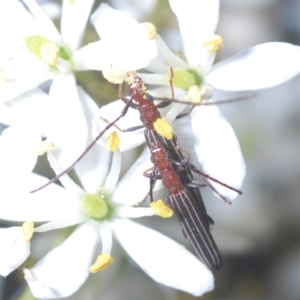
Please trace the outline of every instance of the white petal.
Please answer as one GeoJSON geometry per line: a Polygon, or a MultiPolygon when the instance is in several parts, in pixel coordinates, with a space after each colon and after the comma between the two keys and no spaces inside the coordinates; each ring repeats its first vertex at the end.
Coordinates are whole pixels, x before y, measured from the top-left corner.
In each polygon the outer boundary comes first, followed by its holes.
{"type": "Polygon", "coordinates": [[[111,68],[124,71],[135,70],[147,67],[149,63],[157,54],[156,45],[154,41],[141,40],[131,41],[123,36],[119,41],[117,35],[116,40],[105,40],[103,39],[97,42],[91,43],[77,51],[74,55],[75,68],[78,70],[85,70],[89,69],[102,71],[105,70],[110,70],[111,68]],[[127,47],[123,47],[120,51],[120,45],[126,43],[127,47]]]}
{"type": "Polygon", "coordinates": [[[22,227],[9,227],[11,228],[0,229],[0,238],[1,242],[0,253],[0,275],[6,276],[13,271],[18,267],[26,260],[30,253],[30,243],[25,241],[22,235],[22,227]]]}
{"type": "Polygon", "coordinates": [[[0,176],[1,180],[7,180],[8,177],[12,179],[15,178],[20,178],[29,174],[34,167],[36,163],[37,159],[37,147],[41,140],[40,132],[33,127],[24,125],[22,126],[15,126],[5,129],[2,134],[0,140],[0,176]]]}
{"type": "MultiPolygon", "coordinates": [[[[241,186],[246,173],[245,165],[239,144],[236,136],[230,124],[225,120],[216,106],[207,106],[205,107],[198,107],[192,111],[191,122],[192,128],[195,136],[194,140],[195,150],[199,161],[202,166],[203,172],[208,174],[214,178],[232,187],[239,189],[241,186]]],[[[237,195],[237,193],[229,189],[211,181],[210,184],[221,194],[229,200],[233,200],[237,195]]]]}
{"type": "Polygon", "coordinates": [[[36,30],[42,30],[43,34],[42,33],[43,36],[48,38],[54,42],[60,42],[60,35],[57,29],[52,21],[48,16],[34,0],[24,0],[24,2],[28,7],[30,11],[38,22],[36,30]]]}
{"type": "MultiPolygon", "coordinates": [[[[114,121],[118,117],[119,117],[125,105],[123,101],[118,100],[102,107],[101,108],[98,113],[98,117],[94,119],[93,128],[93,136],[95,137],[104,130],[108,123],[104,122],[100,117],[104,118],[110,122],[114,121]]],[[[144,129],[141,129],[128,132],[121,132],[113,126],[104,133],[102,138],[97,142],[101,145],[105,145],[105,141],[112,132],[117,131],[119,139],[121,140],[120,147],[120,151],[126,151],[133,148],[138,146],[144,142],[144,134],[143,136],[144,129]]],[[[138,111],[130,107],[125,116],[120,119],[116,124],[120,129],[125,130],[133,127],[142,125],[140,120],[138,111]]]]}
{"type": "Polygon", "coordinates": [[[212,273],[198,259],[182,246],[165,236],[153,230],[128,220],[124,219],[114,222],[113,227],[114,233],[120,243],[128,253],[150,277],[160,283],[192,294],[195,296],[199,296],[213,289],[214,285],[214,279],[212,273]]]}
{"type": "Polygon", "coordinates": [[[54,184],[36,193],[30,194],[29,191],[33,189],[37,188],[49,181],[49,180],[33,173],[23,177],[20,182],[16,181],[9,184],[6,181],[1,188],[0,214],[0,218],[3,219],[17,221],[26,221],[30,220],[36,222],[53,220],[59,216],[64,214],[67,215],[74,210],[74,206],[78,207],[78,199],[61,187],[54,184]]]}
{"type": "Polygon", "coordinates": [[[87,135],[87,125],[80,99],[78,93],[75,78],[71,75],[64,75],[57,75],[52,85],[49,93],[52,105],[49,114],[49,126],[47,129],[47,137],[55,146],[54,152],[59,154],[58,159],[64,170],[66,168],[74,162],[86,147],[87,135]]]}
{"type": "Polygon", "coordinates": [[[87,224],[81,226],[61,245],[50,252],[41,260],[30,271],[25,273],[25,277],[35,298],[46,299],[50,299],[63,298],[72,295],[86,280],[89,274],[89,268],[92,262],[94,251],[98,243],[99,237],[94,227],[87,224]]]}
{"type": "Polygon", "coordinates": [[[105,188],[108,194],[113,194],[116,188],[117,183],[119,179],[121,168],[121,154],[119,150],[115,150],[113,154],[110,171],[109,172],[105,181],[105,188]]]}
{"type": "Polygon", "coordinates": [[[291,44],[285,43],[272,42],[259,45],[245,50],[234,56],[216,64],[211,71],[206,77],[206,81],[216,89],[231,91],[250,90],[254,90],[268,88],[283,83],[300,73],[300,47],[291,44]]]}
{"type": "MultiPolygon", "coordinates": [[[[153,73],[157,73],[168,74],[167,78],[169,79],[169,72],[170,74],[169,66],[172,66],[175,70],[176,68],[185,70],[190,69],[190,66],[181,58],[174,53],[170,49],[158,33],[155,39],[157,46],[159,54],[159,55],[152,60],[146,69],[151,72],[153,73]]],[[[168,86],[169,85],[169,81],[167,81],[168,86]]],[[[148,74],[151,75],[153,74],[148,74]]]]}
{"type": "Polygon", "coordinates": [[[121,11],[122,11],[127,14],[128,14],[138,20],[145,20],[149,17],[155,8],[157,1],[155,0],[146,0],[142,1],[132,0],[127,1],[111,0],[110,3],[114,5],[112,6],[116,8],[121,11]]]}
{"type": "Polygon", "coordinates": [[[201,66],[207,71],[210,67],[215,55],[214,53],[210,53],[203,47],[203,43],[212,35],[214,34],[217,24],[219,15],[219,0],[189,0],[185,1],[177,0],[168,0],[172,9],[177,16],[183,41],[185,54],[189,63],[193,66],[201,66]]]}
{"type": "Polygon", "coordinates": [[[101,38],[99,45],[99,51],[97,59],[107,63],[106,69],[113,68],[126,71],[127,70],[136,70],[147,66],[152,59],[157,55],[157,52],[155,40],[150,40],[145,33],[141,30],[141,26],[134,19],[129,16],[111,8],[103,2],[92,16],[91,20],[101,38]],[[127,46],[120,49],[120,45],[125,45],[127,46]]]}
{"type": "Polygon", "coordinates": [[[37,128],[41,128],[43,131],[46,112],[48,112],[47,107],[49,96],[45,92],[38,88],[37,88],[25,93],[18,97],[8,102],[4,102],[0,103],[0,122],[7,125],[28,124],[28,123],[32,124],[37,128]]]}
{"type": "Polygon", "coordinates": [[[154,210],[151,209],[153,208],[147,207],[140,207],[124,206],[120,206],[122,207],[118,207],[117,210],[116,215],[121,218],[138,218],[146,216],[154,216],[155,214],[154,210]]]}
{"type": "MultiPolygon", "coordinates": [[[[96,144],[92,147],[79,163],[75,165],[75,170],[77,174],[80,179],[81,183],[86,191],[92,193],[103,184],[105,179],[107,175],[108,169],[110,165],[110,161],[111,153],[103,147],[96,144]]],[[[78,88],[79,97],[81,102],[86,120],[88,120],[88,134],[87,147],[92,141],[92,122],[93,118],[98,115],[99,108],[93,100],[80,88],[78,88]]]]}
{"type": "MultiPolygon", "coordinates": [[[[68,174],[64,174],[64,175],[60,177],[60,181],[65,188],[79,198],[79,199],[85,195],[85,191],[80,187],[70,178],[68,174]]],[[[56,175],[60,174],[65,170],[63,170],[58,162],[57,157],[57,155],[51,151],[50,150],[47,154],[48,160],[50,164],[51,167],[56,174],[56,175]]]]}
{"type": "Polygon", "coordinates": [[[18,37],[23,39],[25,35],[26,36],[37,34],[43,34],[43,29],[38,22],[20,1],[13,0],[9,1],[0,1],[0,28],[2,29],[0,33],[1,37],[5,36],[5,39],[1,40],[3,47],[7,46],[5,42],[11,42],[14,38],[18,37]],[[16,26],[16,21],[18,24],[22,24],[22,26],[16,26]],[[9,28],[9,30],[6,29],[9,28]]]}
{"type": "Polygon", "coordinates": [[[125,175],[118,184],[113,196],[114,202],[127,205],[134,205],[139,203],[143,201],[150,189],[150,180],[142,174],[154,165],[150,161],[150,152],[148,148],[145,148],[143,152],[140,156],[125,175]]]}
{"type": "Polygon", "coordinates": [[[82,41],[82,37],[84,33],[87,21],[91,10],[95,0],[76,0],[75,2],[71,2],[66,0],[63,3],[61,22],[61,34],[64,42],[68,48],[72,50],[76,50],[82,41]]]}
{"type": "Polygon", "coordinates": [[[1,62],[2,76],[4,76],[5,80],[0,87],[0,95],[1,101],[6,101],[10,100],[31,89],[34,88],[50,79],[54,76],[54,72],[50,72],[49,66],[45,64],[40,60],[25,50],[22,50],[14,56],[7,61],[1,62]]]}

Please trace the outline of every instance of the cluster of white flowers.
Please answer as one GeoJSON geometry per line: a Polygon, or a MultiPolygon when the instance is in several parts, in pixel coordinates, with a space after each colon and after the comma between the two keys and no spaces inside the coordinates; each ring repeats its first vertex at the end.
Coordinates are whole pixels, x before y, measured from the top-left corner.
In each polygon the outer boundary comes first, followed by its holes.
{"type": "MultiPolygon", "coordinates": [[[[101,145],[95,145],[75,167],[81,187],[65,174],[61,179],[62,187],[54,184],[34,194],[28,193],[48,180],[32,172],[37,160],[37,148],[44,136],[55,145],[54,149],[47,149],[50,165],[57,174],[70,165],[83,151],[103,125],[99,121],[99,114],[113,121],[120,113],[125,104],[119,100],[99,109],[92,99],[76,84],[75,70],[102,70],[105,77],[115,82],[121,82],[126,72],[145,68],[149,73],[139,73],[146,83],[163,86],[150,92],[160,97],[170,94],[169,80],[170,76],[169,66],[173,68],[176,99],[184,100],[198,98],[204,101],[211,101],[213,89],[232,90],[253,90],[270,87],[281,83],[295,76],[300,70],[300,47],[284,43],[267,43],[249,49],[227,60],[212,66],[216,53],[223,39],[215,33],[219,11],[219,0],[169,0],[171,8],[178,18],[183,44],[184,60],[173,53],[156,32],[154,25],[148,23],[140,24],[131,17],[102,3],[90,17],[94,0],[63,0],[60,34],[50,19],[34,0],[12,0],[0,2],[0,36],[1,40],[0,59],[0,122],[7,125],[0,138],[0,219],[25,223],[21,226],[0,229],[1,244],[0,253],[0,275],[6,276],[24,263],[30,254],[30,239],[33,234],[70,226],[78,225],[68,239],[58,247],[52,250],[32,268],[24,270],[25,277],[34,296],[43,299],[63,298],[72,295],[86,280],[90,272],[102,270],[112,262],[111,252],[113,236],[146,273],[159,283],[199,296],[213,289],[214,281],[211,271],[186,249],[162,234],[128,219],[155,215],[151,208],[134,206],[142,201],[149,189],[149,181],[141,175],[149,166],[149,149],[145,150],[120,181],[121,152],[137,146],[144,142],[142,131],[120,134],[120,149],[111,154],[101,145]],[[79,49],[89,18],[101,39],[79,49]],[[45,93],[40,87],[42,83],[51,81],[49,93],[45,93]],[[95,252],[101,240],[102,250],[94,265],[95,252]],[[35,227],[33,222],[38,222],[43,224],[35,227]]],[[[177,135],[184,135],[190,145],[184,145],[191,153],[195,153],[204,172],[236,188],[241,187],[245,174],[245,166],[237,139],[229,123],[224,119],[216,106],[195,108],[189,116],[173,123],[177,135]]],[[[165,118],[171,123],[186,106],[175,102],[163,111],[165,118]]],[[[139,116],[134,110],[130,110],[118,124],[122,128],[138,125],[139,116]]],[[[236,197],[236,193],[212,182],[213,188],[232,201],[236,197]]]]}

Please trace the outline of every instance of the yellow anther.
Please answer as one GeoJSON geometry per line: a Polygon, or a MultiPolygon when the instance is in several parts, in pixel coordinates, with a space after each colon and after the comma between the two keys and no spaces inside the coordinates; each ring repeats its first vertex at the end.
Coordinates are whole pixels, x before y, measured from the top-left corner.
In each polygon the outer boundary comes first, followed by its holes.
{"type": "Polygon", "coordinates": [[[114,261],[112,256],[108,254],[102,254],[98,256],[95,263],[89,268],[90,273],[96,273],[105,269],[111,264],[114,262],[112,261],[114,261]]]}
{"type": "Polygon", "coordinates": [[[153,24],[149,22],[147,22],[139,24],[141,27],[142,32],[148,40],[153,40],[155,39],[157,34],[157,30],[154,24],[153,24]]]}
{"type": "Polygon", "coordinates": [[[22,230],[23,238],[24,238],[26,242],[30,242],[31,239],[33,234],[34,224],[34,223],[30,221],[25,221],[27,222],[24,222],[22,226],[22,230]]]}
{"type": "Polygon", "coordinates": [[[165,120],[160,118],[161,119],[157,119],[154,123],[154,127],[158,134],[170,140],[173,138],[173,133],[171,125],[165,120]]]}
{"type": "Polygon", "coordinates": [[[171,218],[174,213],[174,211],[162,200],[160,199],[154,202],[150,203],[150,206],[155,213],[157,215],[163,218],[171,218]]]}
{"type": "Polygon", "coordinates": [[[70,4],[74,4],[75,0],[68,0],[69,5],[70,4]]]}
{"type": "Polygon", "coordinates": [[[40,156],[46,153],[52,149],[53,147],[54,149],[54,145],[51,141],[47,140],[45,140],[41,142],[38,146],[37,150],[37,154],[40,156]]]}
{"type": "Polygon", "coordinates": [[[55,44],[50,42],[42,45],[41,44],[40,52],[42,60],[51,66],[55,67],[56,65],[57,67],[58,57],[59,47],[55,44]]]}
{"type": "Polygon", "coordinates": [[[199,86],[193,85],[195,86],[191,86],[188,91],[188,96],[190,100],[193,104],[199,104],[201,102],[202,98],[202,94],[200,89],[199,86]]]}
{"type": "Polygon", "coordinates": [[[119,149],[120,141],[120,140],[116,131],[115,131],[113,132],[112,132],[108,138],[107,138],[105,146],[108,151],[115,151],[119,149]]]}
{"type": "Polygon", "coordinates": [[[217,52],[220,48],[223,42],[223,38],[221,36],[217,35],[212,35],[208,40],[203,43],[204,48],[209,52],[213,53],[217,52]]]}
{"type": "Polygon", "coordinates": [[[6,81],[6,77],[2,69],[0,69],[0,85],[4,83],[6,81]]]}
{"type": "Polygon", "coordinates": [[[114,84],[120,84],[124,81],[125,75],[125,73],[123,71],[114,69],[110,69],[102,72],[104,78],[108,81],[114,84]]]}

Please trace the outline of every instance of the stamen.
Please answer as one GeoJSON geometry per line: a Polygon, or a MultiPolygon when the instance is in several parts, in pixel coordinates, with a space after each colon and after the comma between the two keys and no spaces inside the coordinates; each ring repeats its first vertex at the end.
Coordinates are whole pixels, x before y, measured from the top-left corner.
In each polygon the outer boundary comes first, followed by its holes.
{"type": "Polygon", "coordinates": [[[102,254],[98,256],[95,263],[89,268],[90,273],[96,273],[105,269],[111,264],[114,262],[112,261],[114,261],[112,256],[108,254],[102,254]]]}
{"type": "Polygon", "coordinates": [[[154,123],[154,127],[158,134],[170,140],[173,138],[173,134],[172,127],[166,120],[159,118],[161,119],[157,119],[154,123]]]}
{"type": "Polygon", "coordinates": [[[155,213],[157,215],[163,218],[171,218],[174,213],[174,212],[171,207],[168,206],[163,200],[159,199],[159,200],[150,203],[150,206],[155,213]]]}
{"type": "Polygon", "coordinates": [[[201,102],[202,98],[202,94],[200,89],[199,86],[193,85],[195,86],[191,86],[188,91],[188,96],[192,103],[197,104],[199,104],[201,102]]]}
{"type": "Polygon", "coordinates": [[[106,70],[102,72],[104,78],[110,82],[114,84],[119,84],[123,83],[125,75],[125,73],[123,71],[114,69],[109,69],[111,70],[106,70]]]}
{"type": "Polygon", "coordinates": [[[87,194],[82,198],[81,203],[83,209],[87,215],[94,219],[98,219],[98,220],[104,217],[108,214],[108,207],[105,201],[98,196],[93,194],[87,194]]]}
{"type": "Polygon", "coordinates": [[[107,139],[106,142],[105,146],[108,151],[112,151],[113,152],[119,149],[120,141],[120,140],[116,131],[115,131],[111,133],[107,139]]]}
{"type": "Polygon", "coordinates": [[[45,140],[43,141],[39,144],[37,149],[37,153],[39,156],[43,155],[48,152],[55,147],[53,143],[52,142],[48,140],[45,140]]]}
{"type": "Polygon", "coordinates": [[[34,223],[31,221],[28,221],[24,222],[22,226],[22,230],[23,238],[24,238],[26,242],[30,242],[31,239],[33,235],[34,223]]]}
{"type": "Polygon", "coordinates": [[[149,22],[147,22],[139,24],[141,28],[142,32],[148,40],[153,40],[155,39],[157,34],[157,30],[154,24],[153,24],[149,22]]]}
{"type": "Polygon", "coordinates": [[[75,0],[68,0],[68,4],[72,4],[70,5],[74,4],[75,0]]]}
{"type": "Polygon", "coordinates": [[[220,48],[223,42],[223,38],[221,36],[217,35],[212,35],[208,40],[203,43],[204,48],[209,52],[213,53],[217,52],[220,48]]]}

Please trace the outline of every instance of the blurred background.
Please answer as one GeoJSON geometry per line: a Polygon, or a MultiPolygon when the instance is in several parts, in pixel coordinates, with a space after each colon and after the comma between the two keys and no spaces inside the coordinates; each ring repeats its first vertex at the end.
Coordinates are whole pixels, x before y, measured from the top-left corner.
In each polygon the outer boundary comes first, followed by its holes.
{"type": "MultiPolygon", "coordinates": [[[[203,189],[203,197],[209,213],[215,221],[212,231],[223,258],[223,267],[215,276],[215,290],[201,297],[203,300],[248,299],[275,299],[300,300],[300,158],[300,76],[277,87],[257,92],[258,96],[248,100],[220,106],[221,111],[233,127],[239,139],[247,167],[247,174],[242,189],[244,194],[237,198],[232,205],[226,204],[215,197],[209,189],[203,189]]],[[[294,0],[221,0],[220,18],[217,33],[224,37],[224,44],[218,55],[217,60],[221,60],[252,46],[271,41],[281,41],[300,45],[300,1],[294,0]]],[[[192,300],[193,296],[158,285],[146,275],[129,259],[124,251],[116,243],[114,247],[116,262],[104,272],[91,276],[81,289],[68,299],[101,299],[105,300],[122,299],[161,299],[192,300]]],[[[180,51],[180,39],[176,19],[170,9],[167,0],[126,1],[110,0],[109,4],[130,14],[140,21],[151,21],[158,27],[158,31],[175,51],[180,51]]],[[[117,90],[111,85],[107,85],[99,72],[90,72],[86,74],[78,74],[78,81],[93,98],[101,105],[117,98],[117,90]]],[[[22,270],[17,270],[6,278],[0,277],[0,299],[33,299],[23,280],[22,270]]],[[[57,231],[44,235],[40,235],[33,240],[31,260],[36,260],[45,254],[58,241],[57,231]]],[[[184,240],[178,222],[173,218],[168,223],[158,219],[153,222],[145,220],[143,223],[162,231],[189,248],[188,242],[184,240]]],[[[38,1],[59,25],[60,9],[61,1],[38,1]]],[[[238,97],[236,93],[223,93],[215,91],[215,99],[219,100],[238,97]]],[[[36,170],[41,173],[52,176],[45,161],[41,160],[36,170]]],[[[98,39],[93,28],[89,25],[85,43],[98,39]]],[[[1,226],[12,226],[6,222],[1,226]]],[[[96,1],[95,8],[99,5],[100,1],[96,1]]]]}

